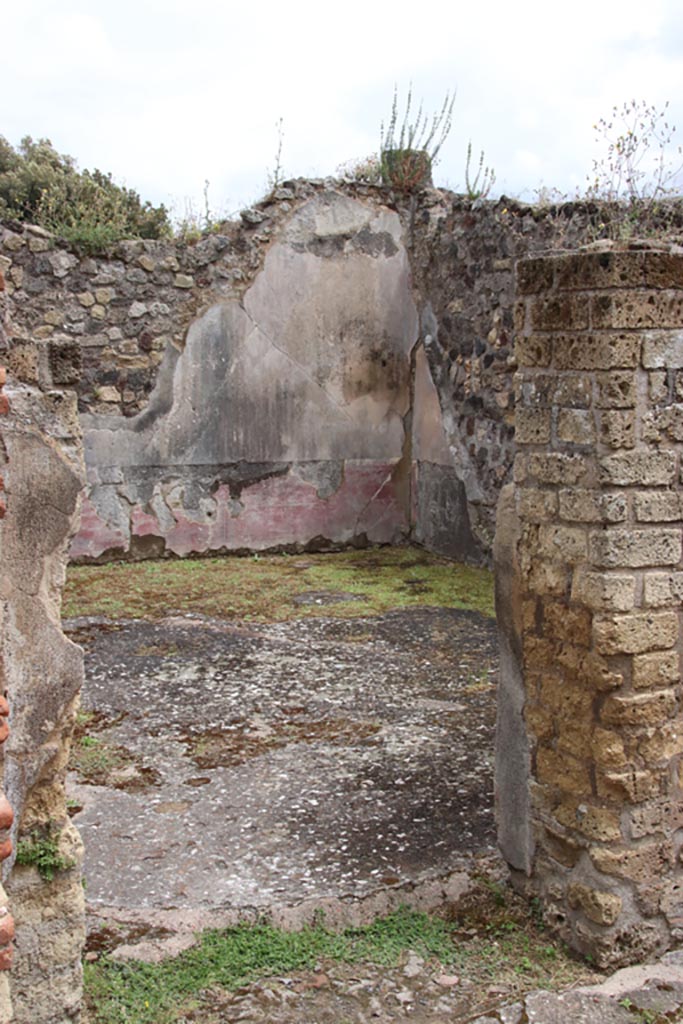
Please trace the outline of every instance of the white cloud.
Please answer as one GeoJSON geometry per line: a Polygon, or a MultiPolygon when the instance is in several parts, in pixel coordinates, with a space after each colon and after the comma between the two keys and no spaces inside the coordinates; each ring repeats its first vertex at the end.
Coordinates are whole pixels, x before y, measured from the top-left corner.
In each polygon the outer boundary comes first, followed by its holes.
{"type": "Polygon", "coordinates": [[[467,139],[495,165],[501,187],[515,193],[543,182],[568,190],[588,174],[593,143],[592,124],[614,104],[635,96],[660,104],[672,98],[672,119],[683,127],[683,61],[683,20],[673,0],[600,0],[577,0],[570,6],[549,8],[546,0],[490,1],[485,7],[432,0],[404,13],[394,2],[349,0],[337,8],[306,0],[290,6],[265,0],[256,5],[215,0],[197,0],[190,5],[173,0],[120,0],[116,6],[96,0],[27,0],[4,13],[0,94],[6,98],[0,131],[15,143],[25,134],[50,137],[58,148],[75,156],[82,166],[100,166],[156,201],[191,194],[197,203],[206,177],[216,204],[234,208],[252,199],[263,186],[277,149],[276,121],[284,118],[283,166],[288,173],[330,173],[346,159],[365,156],[378,145],[380,119],[388,115],[395,82],[404,94],[410,80],[429,111],[438,108],[447,89],[457,87],[453,135],[444,150],[436,178],[462,184],[467,139]]]}

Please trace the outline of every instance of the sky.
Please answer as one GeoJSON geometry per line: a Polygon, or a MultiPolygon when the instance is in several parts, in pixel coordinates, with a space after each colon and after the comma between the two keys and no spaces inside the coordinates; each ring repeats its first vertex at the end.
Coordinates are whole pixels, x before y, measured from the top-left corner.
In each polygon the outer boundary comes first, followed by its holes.
{"type": "Polygon", "coordinates": [[[533,199],[537,189],[555,189],[571,195],[585,186],[594,159],[601,156],[593,125],[628,100],[646,101],[660,110],[670,101],[667,116],[683,139],[683,2],[677,0],[575,0],[568,4],[523,0],[513,2],[344,0],[339,3],[212,0],[27,0],[5,5],[0,18],[0,134],[16,146],[23,136],[48,137],[59,151],[75,157],[80,168],[101,169],[155,203],[166,203],[178,219],[191,210],[201,214],[205,180],[212,216],[231,215],[263,195],[276,167],[279,141],[283,177],[332,175],[341,165],[378,151],[381,123],[389,118],[395,87],[401,110],[409,89],[430,115],[441,108],[446,92],[456,93],[452,128],[434,172],[435,183],[462,190],[468,141],[496,171],[494,193],[533,199]]]}

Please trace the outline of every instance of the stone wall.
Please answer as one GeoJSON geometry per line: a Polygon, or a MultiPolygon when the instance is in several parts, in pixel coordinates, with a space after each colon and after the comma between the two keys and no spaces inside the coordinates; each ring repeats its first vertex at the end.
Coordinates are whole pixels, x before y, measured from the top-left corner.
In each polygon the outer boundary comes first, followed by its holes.
{"type": "Polygon", "coordinates": [[[82,416],[91,487],[73,557],[96,558],[119,550],[135,555],[319,546],[334,543],[397,542],[409,533],[411,358],[417,339],[417,313],[411,292],[409,264],[398,216],[384,206],[363,203],[334,191],[322,191],[304,203],[281,225],[254,280],[241,297],[216,299],[190,325],[182,349],[168,344],[148,407],[131,419],[87,413],[82,416]]]}
{"type": "Polygon", "coordinates": [[[518,265],[517,356],[515,485],[501,503],[497,549],[497,576],[503,659],[499,713],[497,784],[501,846],[519,884],[542,894],[546,915],[571,943],[603,965],[636,960],[683,938],[681,855],[683,844],[681,670],[683,375],[683,253],[635,248],[529,258],[518,265]]]}
{"type": "MultiPolygon", "coordinates": [[[[82,651],[63,636],[60,624],[61,592],[70,540],[75,529],[84,477],[81,440],[75,395],[55,390],[46,381],[22,381],[10,375],[0,400],[0,444],[6,505],[0,525],[0,612],[2,619],[0,658],[3,696],[0,700],[0,722],[6,721],[5,695],[9,700],[12,726],[5,752],[3,782],[7,798],[0,808],[0,828],[12,825],[11,838],[0,845],[0,859],[4,858],[4,884],[17,931],[10,984],[13,1013],[0,983],[0,1020],[19,1024],[62,1024],[79,1018],[81,994],[81,951],[84,939],[84,902],[81,881],[81,843],[67,816],[64,787],[68,745],[82,681],[82,651]],[[29,844],[51,845],[64,866],[51,881],[43,879],[34,865],[15,862],[17,850],[26,852],[29,844]]],[[[12,331],[0,301],[0,344],[5,358],[12,352],[12,331]]],[[[12,934],[4,897],[0,894],[0,947],[12,934]]],[[[9,953],[0,949],[0,970],[8,966],[9,953]]],[[[5,739],[6,727],[0,724],[0,738],[5,739]]]]}
{"type": "Polygon", "coordinates": [[[470,534],[469,551],[478,551],[481,559],[489,559],[495,528],[495,512],[501,488],[509,478],[514,457],[513,316],[515,290],[514,269],[517,258],[542,250],[574,249],[594,239],[599,231],[598,210],[591,204],[570,203],[560,206],[530,206],[504,198],[494,202],[470,201],[441,189],[424,192],[416,204],[401,209],[402,221],[410,226],[409,247],[428,361],[442,407],[452,471],[430,470],[423,474],[423,481],[434,496],[424,530],[443,539],[438,549],[459,558],[464,550],[457,537],[470,534]],[[446,536],[450,536],[450,548],[442,546],[446,536]]]}
{"type": "Polygon", "coordinates": [[[60,247],[41,229],[6,223],[0,242],[0,267],[5,268],[14,309],[15,337],[10,367],[25,376],[50,375],[54,385],[75,385],[80,358],[79,407],[84,416],[91,493],[74,556],[86,559],[347,542],[388,541],[409,536],[444,554],[475,561],[489,558],[497,498],[512,466],[514,432],[511,355],[514,259],[529,250],[578,245],[591,235],[594,209],[572,205],[540,210],[506,201],[475,204],[433,188],[407,203],[379,188],[356,183],[294,181],[243,214],[241,221],[195,243],[126,242],[108,258],[81,257],[60,247]],[[200,372],[204,374],[201,412],[207,432],[198,451],[190,407],[180,410],[200,372]],[[287,518],[256,528],[274,502],[287,506],[287,518]],[[428,401],[429,433],[423,445],[418,434],[426,418],[413,401],[428,401]],[[432,374],[444,417],[435,436],[432,374]],[[428,358],[411,353],[418,340],[428,358]],[[117,464],[126,451],[125,472],[117,464]]]}

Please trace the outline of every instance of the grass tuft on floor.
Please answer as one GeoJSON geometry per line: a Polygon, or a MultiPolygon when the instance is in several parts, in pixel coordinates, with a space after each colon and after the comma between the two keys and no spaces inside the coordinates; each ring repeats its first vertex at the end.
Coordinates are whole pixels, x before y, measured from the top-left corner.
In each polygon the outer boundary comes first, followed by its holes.
{"type": "Polygon", "coordinates": [[[335,963],[380,965],[387,970],[402,963],[409,952],[416,953],[435,971],[451,967],[470,979],[473,1004],[481,1002],[494,979],[500,986],[501,995],[514,998],[534,987],[558,988],[596,977],[586,966],[571,958],[562,944],[552,940],[544,928],[537,911],[506,888],[481,881],[450,916],[433,916],[403,907],[363,928],[348,928],[338,934],[325,928],[324,922],[290,933],[267,924],[243,924],[225,930],[204,932],[196,946],[177,957],[154,964],[133,961],[122,963],[106,958],[84,965],[89,1024],[173,1024],[191,1014],[191,1020],[202,1020],[203,999],[218,989],[230,992],[264,978],[323,968],[333,972],[335,963]]]}

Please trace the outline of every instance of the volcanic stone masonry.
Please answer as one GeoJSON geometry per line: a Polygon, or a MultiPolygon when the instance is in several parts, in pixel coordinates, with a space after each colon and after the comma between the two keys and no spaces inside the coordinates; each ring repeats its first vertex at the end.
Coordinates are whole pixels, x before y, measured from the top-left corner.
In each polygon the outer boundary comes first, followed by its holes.
{"type": "Polygon", "coordinates": [[[683,842],[681,673],[683,370],[683,253],[635,249],[545,256],[520,262],[518,272],[516,411],[517,452],[513,483],[501,499],[496,547],[498,612],[503,635],[497,759],[497,795],[500,844],[519,886],[541,895],[546,916],[571,944],[605,966],[635,960],[683,939],[681,860],[683,842]]]}
{"type": "MultiPolygon", "coordinates": [[[[540,895],[547,917],[573,945],[603,964],[633,961],[683,938],[680,880],[683,833],[680,700],[680,611],[683,589],[681,486],[683,431],[683,252],[632,248],[538,256],[519,263],[516,308],[512,265],[523,251],[580,242],[591,220],[585,210],[542,212],[500,203],[477,208],[434,190],[404,208],[368,186],[293,183],[244,215],[244,223],[190,246],[129,241],[107,260],[76,257],[35,227],[3,226],[0,262],[0,347],[9,372],[0,404],[0,448],[7,513],[0,521],[0,666],[13,726],[4,748],[0,826],[11,827],[14,843],[55,843],[64,867],[48,883],[31,863],[18,863],[0,834],[8,908],[0,891],[0,1024],[65,1024],[79,1019],[83,912],[79,841],[66,816],[63,776],[82,677],[82,651],[63,637],[59,623],[60,593],[84,484],[83,447],[73,388],[79,387],[90,480],[90,502],[73,550],[88,558],[216,551],[242,547],[418,539],[429,547],[473,559],[485,557],[492,535],[492,511],[517,449],[513,484],[501,493],[496,568],[503,665],[499,702],[497,798],[501,846],[518,885],[540,895]],[[17,923],[10,1006],[7,982],[13,919],[17,923]]],[[[7,732],[4,693],[0,693],[0,743],[7,732]]]]}
{"type": "Polygon", "coordinates": [[[591,236],[591,209],[577,204],[542,210],[506,201],[474,204],[437,189],[426,190],[416,202],[399,203],[383,189],[356,183],[294,181],[275,192],[222,231],[192,243],[124,241],[107,257],[81,257],[59,246],[40,228],[7,223],[0,237],[0,267],[6,274],[15,327],[8,369],[36,381],[39,369],[57,386],[76,386],[84,425],[89,492],[71,557],[87,560],[375,541],[389,542],[410,536],[432,549],[474,562],[489,559],[496,503],[513,459],[512,328],[514,258],[537,249],[575,246],[591,236]],[[272,515],[275,503],[286,509],[286,515],[272,515]]]}

